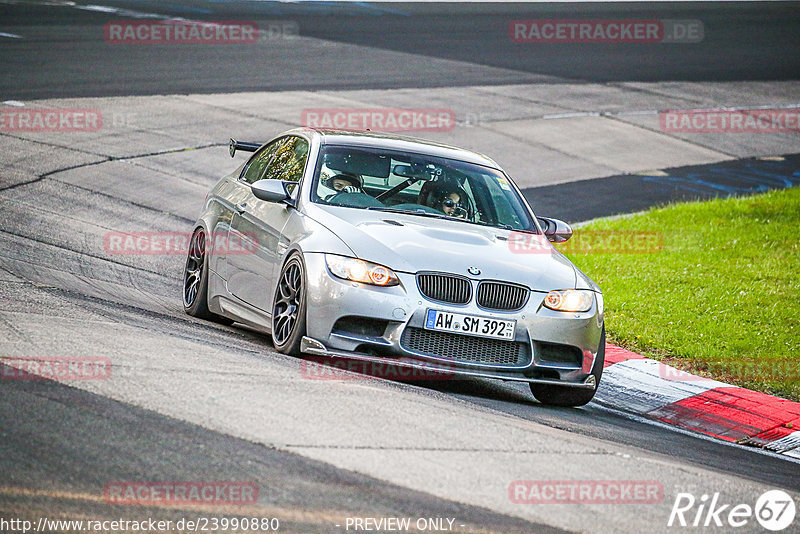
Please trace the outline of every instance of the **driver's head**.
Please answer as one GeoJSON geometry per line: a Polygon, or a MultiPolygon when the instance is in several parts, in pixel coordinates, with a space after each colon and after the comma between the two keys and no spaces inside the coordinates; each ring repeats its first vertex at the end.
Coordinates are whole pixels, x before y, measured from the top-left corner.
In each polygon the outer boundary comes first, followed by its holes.
{"type": "Polygon", "coordinates": [[[340,193],[344,188],[350,186],[361,190],[361,180],[356,176],[348,174],[337,174],[328,179],[326,185],[340,193]]]}

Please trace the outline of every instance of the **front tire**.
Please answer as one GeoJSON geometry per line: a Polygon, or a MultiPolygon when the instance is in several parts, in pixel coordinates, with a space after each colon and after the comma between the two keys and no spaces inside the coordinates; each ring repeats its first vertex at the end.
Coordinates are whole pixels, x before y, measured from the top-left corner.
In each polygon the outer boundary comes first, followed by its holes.
{"type": "Polygon", "coordinates": [[[284,265],[278,280],[272,310],[272,340],[275,347],[279,352],[292,355],[299,354],[301,341],[306,332],[306,283],[305,268],[300,254],[295,252],[290,257],[284,265]]]}
{"type": "Polygon", "coordinates": [[[197,228],[193,234],[190,243],[185,269],[183,291],[183,303],[185,312],[189,315],[202,319],[211,320],[228,326],[234,322],[230,319],[220,316],[210,311],[208,307],[208,260],[206,252],[206,236],[203,228],[197,228]]]}
{"type": "Polygon", "coordinates": [[[542,404],[565,407],[577,407],[582,406],[590,402],[598,389],[604,366],[605,338],[605,329],[603,325],[600,343],[598,349],[597,355],[591,373],[595,378],[595,386],[592,390],[546,384],[541,384],[529,383],[532,394],[542,404]]]}

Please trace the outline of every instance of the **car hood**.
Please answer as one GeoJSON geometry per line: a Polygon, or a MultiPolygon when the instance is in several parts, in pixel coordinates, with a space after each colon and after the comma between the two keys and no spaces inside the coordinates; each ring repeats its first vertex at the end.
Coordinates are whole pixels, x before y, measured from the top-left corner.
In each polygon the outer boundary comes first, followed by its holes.
{"type": "Polygon", "coordinates": [[[402,214],[341,207],[315,205],[308,214],[343,240],[356,256],[362,259],[384,265],[400,272],[415,273],[422,271],[448,272],[474,278],[502,280],[524,284],[532,289],[544,291],[575,288],[577,273],[572,263],[552,247],[543,236],[517,232],[456,221],[402,214]],[[480,275],[469,273],[470,268],[480,269],[480,275]]]}

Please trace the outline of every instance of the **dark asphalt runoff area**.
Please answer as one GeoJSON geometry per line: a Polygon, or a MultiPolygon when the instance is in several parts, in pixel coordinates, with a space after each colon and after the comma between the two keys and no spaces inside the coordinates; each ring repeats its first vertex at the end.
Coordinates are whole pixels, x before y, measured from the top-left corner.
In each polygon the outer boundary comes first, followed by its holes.
{"type": "Polygon", "coordinates": [[[800,186],[800,154],[790,154],[769,159],[749,158],[702,165],[687,166],[661,170],[657,173],[628,174],[524,189],[523,194],[537,214],[545,216],[549,214],[571,223],[582,222],[597,218],[635,212],[674,202],[692,201],[762,193],[768,190],[800,186]]]}
{"type": "Polygon", "coordinates": [[[149,517],[176,522],[183,518],[195,519],[203,516],[278,518],[281,532],[324,533],[334,531],[334,517],[457,517],[463,532],[482,529],[512,534],[530,532],[557,533],[563,530],[436,498],[306,458],[232,437],[47,380],[3,381],[0,408],[0,468],[3,474],[0,486],[0,517],[24,517],[35,521],[43,515],[53,518],[86,516],[98,519],[140,519],[149,517]],[[119,504],[106,499],[105,487],[115,481],[235,481],[255,484],[259,505],[225,506],[225,502],[203,510],[189,505],[171,507],[119,504]],[[7,493],[8,488],[30,488],[31,493],[7,493]]]}
{"type": "Polygon", "coordinates": [[[410,4],[247,2],[111,1],[100,4],[130,11],[115,12],[80,9],[44,2],[0,3],[0,32],[21,35],[19,39],[0,38],[0,72],[15,74],[0,78],[0,93],[6,99],[140,95],[304,89],[368,89],[563,82],[780,80],[795,79],[800,69],[800,49],[797,45],[797,29],[800,25],[800,2],[540,4],[410,4]],[[270,39],[258,44],[214,46],[126,46],[105,42],[103,28],[108,21],[136,19],[141,13],[201,20],[248,20],[267,30],[281,23],[290,23],[299,36],[323,39],[327,46],[284,39],[270,39]],[[508,26],[514,20],[577,19],[701,20],[705,35],[700,43],[534,44],[512,42],[508,26]],[[367,48],[415,54],[388,65],[370,64],[367,48]],[[431,69],[425,57],[455,61],[447,68],[431,69]],[[478,66],[496,68],[491,76],[478,66]]]}
{"type": "MultiPolygon", "coordinates": [[[[95,1],[118,12],[54,2],[0,2],[0,32],[20,37],[0,37],[0,101],[35,99],[290,90],[425,88],[534,83],[664,81],[795,80],[800,72],[800,2],[601,4],[353,4],[214,1],[95,1]],[[204,20],[252,20],[267,28],[272,23],[296,23],[298,35],[315,40],[269,40],[257,46],[118,47],[104,41],[103,26],[109,21],[134,17],[144,13],[204,20]],[[704,29],[704,40],[689,47],[681,44],[531,45],[512,42],[507,31],[511,20],[547,18],[700,20],[704,29]],[[369,64],[365,48],[412,54],[406,62],[391,65],[369,64]],[[448,60],[447,67],[430,68],[429,59],[448,60]],[[497,69],[487,78],[485,66],[497,69]]],[[[44,380],[1,380],[0,385],[0,517],[77,516],[108,518],[152,515],[164,519],[219,513],[215,510],[133,507],[111,504],[102,498],[103,487],[112,480],[253,480],[260,489],[259,513],[281,517],[282,532],[332,532],[332,517],[359,516],[459,517],[464,532],[557,532],[561,530],[482,508],[444,499],[193,424],[67,385],[44,380]]],[[[800,492],[799,464],[771,455],[677,431],[594,404],[580,409],[547,408],[535,402],[525,386],[491,381],[469,380],[415,384],[420,391],[445,394],[498,414],[667,457],[680,456],[684,464],[800,492]]],[[[647,208],[671,201],[751,193],[799,184],[800,155],[787,155],[782,161],[738,160],[717,164],[666,169],[663,174],[624,175],[523,190],[536,212],[574,222],[647,208]]],[[[158,286],[175,297],[175,316],[154,311],[140,302],[124,304],[85,297],[79,288],[57,288],[29,282],[53,260],[32,246],[20,254],[20,273],[1,272],[1,307],[37,308],[37,298],[52,299],[132,327],[167,332],[176,338],[212,338],[216,348],[242,344],[267,354],[272,348],[263,336],[181,317],[178,287],[158,286]]],[[[3,218],[3,246],[18,247],[33,231],[22,216],[3,218]]],[[[150,213],[131,203],[130,216],[146,218],[150,213]]],[[[142,268],[142,279],[150,280],[158,274],[142,268]]],[[[224,510],[224,516],[240,516],[240,510],[224,510]]],[[[42,224],[42,234],[59,229],[42,224]]]]}

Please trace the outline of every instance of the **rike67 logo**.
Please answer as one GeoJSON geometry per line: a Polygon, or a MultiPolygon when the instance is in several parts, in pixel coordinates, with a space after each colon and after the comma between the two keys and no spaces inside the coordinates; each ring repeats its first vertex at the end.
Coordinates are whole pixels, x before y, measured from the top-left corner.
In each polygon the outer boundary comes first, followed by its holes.
{"type": "Polygon", "coordinates": [[[712,495],[704,494],[698,499],[690,493],[679,493],[672,507],[667,526],[694,527],[723,527],[726,532],[733,528],[738,528],[749,524],[753,518],[767,531],[782,531],[793,524],[796,512],[796,507],[793,497],[781,490],[768,490],[757,499],[754,507],[743,503],[739,504],[723,503],[718,492],[712,495]]]}

